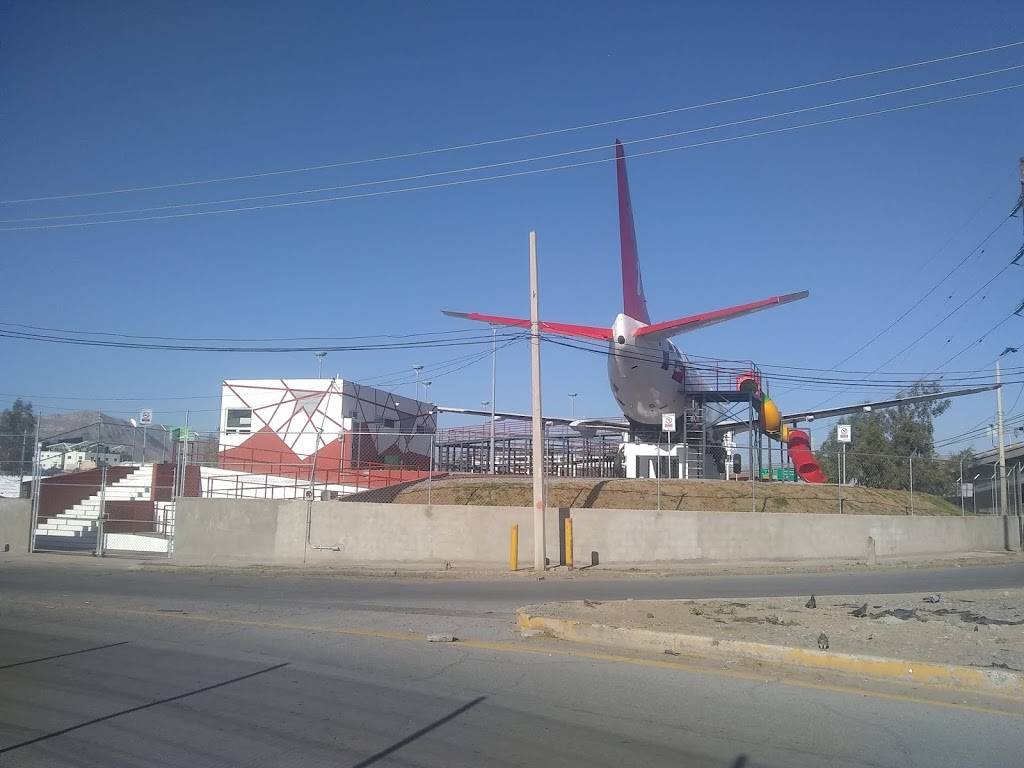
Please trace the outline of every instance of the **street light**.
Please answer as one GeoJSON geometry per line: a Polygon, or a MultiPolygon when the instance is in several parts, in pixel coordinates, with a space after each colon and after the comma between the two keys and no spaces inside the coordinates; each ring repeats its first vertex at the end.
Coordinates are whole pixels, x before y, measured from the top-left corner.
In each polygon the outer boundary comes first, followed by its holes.
{"type": "Polygon", "coordinates": [[[432,384],[432,380],[428,380],[423,382],[424,392],[424,401],[429,402],[429,389],[432,384]]]}
{"type": "Polygon", "coordinates": [[[327,351],[319,351],[314,353],[314,357],[318,358],[318,379],[322,377],[322,371],[323,361],[327,354],[327,351]]]}
{"type": "Polygon", "coordinates": [[[416,382],[415,396],[418,401],[419,398],[419,381],[420,373],[424,367],[423,365],[414,365],[412,367],[415,372],[416,382]]]}
{"type": "Polygon", "coordinates": [[[575,392],[571,392],[573,393],[568,393],[568,397],[570,398],[571,406],[571,411],[570,416],[574,419],[575,412],[574,407],[575,403],[575,399],[579,394],[575,392]]]}
{"type": "Polygon", "coordinates": [[[975,484],[977,480],[981,475],[981,473],[977,473],[972,479],[972,485],[973,489],[972,493],[973,509],[973,513],[976,517],[977,513],[977,490],[975,484]]]}

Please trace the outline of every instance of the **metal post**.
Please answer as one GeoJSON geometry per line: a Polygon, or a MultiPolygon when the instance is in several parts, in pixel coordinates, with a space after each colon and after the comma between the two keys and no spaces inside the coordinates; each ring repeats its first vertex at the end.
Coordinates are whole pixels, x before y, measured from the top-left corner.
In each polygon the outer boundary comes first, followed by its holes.
{"type": "Polygon", "coordinates": [[[491,408],[489,430],[489,473],[493,475],[496,471],[495,440],[495,416],[496,384],[496,327],[492,325],[492,345],[491,388],[490,406],[491,408]]]}
{"type": "Polygon", "coordinates": [[[909,472],[910,494],[910,513],[912,517],[914,514],[914,493],[913,470],[913,458],[914,452],[912,451],[909,460],[909,472]]]}
{"type": "Polygon", "coordinates": [[[570,416],[573,420],[575,416],[575,399],[578,395],[578,393],[574,392],[568,394],[570,401],[571,406],[570,409],[570,416]]]}
{"type": "Polygon", "coordinates": [[[19,492],[20,490],[20,483],[24,475],[25,463],[25,456],[27,445],[28,432],[24,432],[23,435],[23,444],[22,446],[20,462],[18,466],[19,484],[19,492]]]}
{"type": "Polygon", "coordinates": [[[432,432],[430,436],[430,451],[428,468],[427,489],[427,504],[430,505],[431,501],[432,476],[434,468],[435,435],[436,434],[432,432]]]}
{"type": "Polygon", "coordinates": [[[964,492],[963,462],[961,459],[960,464],[960,473],[958,481],[958,494],[960,497],[960,503],[962,516],[965,516],[964,492]]]}
{"type": "Polygon", "coordinates": [[[999,509],[1001,515],[1007,516],[1007,495],[1008,488],[1007,484],[1004,439],[1004,421],[1000,363],[997,359],[995,366],[996,401],[997,409],[996,413],[998,448],[998,469],[1000,494],[999,509]]]}
{"type": "Polygon", "coordinates": [[[662,432],[658,431],[658,441],[656,449],[656,460],[655,465],[657,493],[657,508],[659,512],[661,509],[660,479],[661,471],[661,454],[662,432]]]}
{"type": "Polygon", "coordinates": [[[185,418],[184,434],[181,448],[182,454],[181,469],[179,485],[179,496],[184,497],[186,490],[186,478],[188,462],[189,430],[189,423],[190,411],[186,409],[185,418]]]}
{"type": "Polygon", "coordinates": [[[1020,517],[1021,513],[1021,463],[1017,461],[1017,475],[1015,479],[1016,480],[1015,484],[1017,488],[1017,516],[1020,517]]]}
{"type": "Polygon", "coordinates": [[[146,454],[147,430],[147,426],[143,424],[143,436],[142,453],[142,457],[141,464],[145,464],[146,454]]]}
{"type": "Polygon", "coordinates": [[[540,333],[537,246],[536,232],[530,232],[529,239],[530,263],[530,316],[532,423],[532,433],[534,533],[534,569],[541,571],[545,570],[545,506],[544,483],[544,458],[540,355],[540,333]]]}
{"type": "Polygon", "coordinates": [[[29,553],[34,552],[36,531],[38,524],[41,490],[41,443],[39,439],[40,424],[42,413],[36,413],[33,461],[32,498],[31,502],[32,512],[31,526],[29,540],[29,553]]]}
{"type": "Polygon", "coordinates": [[[754,441],[753,404],[753,394],[751,393],[748,399],[748,438],[749,442],[748,451],[748,472],[750,480],[752,512],[756,512],[756,497],[754,473],[754,450],[753,445],[754,441]]]}
{"type": "Polygon", "coordinates": [[[99,505],[99,515],[97,523],[97,538],[95,552],[95,556],[100,557],[104,557],[104,546],[105,528],[104,524],[105,516],[105,492],[107,481],[107,466],[101,467],[101,481],[99,505]]]}
{"type": "Polygon", "coordinates": [[[573,538],[572,517],[566,517],[564,521],[564,527],[565,549],[564,556],[565,564],[568,570],[573,570],[574,565],[573,558],[573,538]]]}

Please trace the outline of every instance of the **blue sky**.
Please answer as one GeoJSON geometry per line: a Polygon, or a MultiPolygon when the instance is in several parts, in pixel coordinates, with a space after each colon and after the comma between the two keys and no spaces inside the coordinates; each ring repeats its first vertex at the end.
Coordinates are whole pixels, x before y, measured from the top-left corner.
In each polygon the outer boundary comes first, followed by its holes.
{"type": "MultiPolygon", "coordinates": [[[[465,3],[169,3],[0,3],[1,200],[175,183],[369,158],[532,133],[728,98],[1024,40],[1024,9],[1016,2],[887,4],[465,3]]],[[[0,321],[135,334],[231,337],[343,336],[457,330],[440,308],[522,315],[527,311],[527,232],[540,233],[542,314],[550,319],[605,326],[621,308],[613,166],[601,163],[562,171],[315,205],[99,226],[0,231],[3,296],[0,321]]],[[[1024,89],[845,122],[636,158],[629,166],[642,267],[652,316],[662,319],[806,288],[812,295],[803,302],[677,339],[686,352],[772,364],[830,369],[901,314],[1008,214],[1018,194],[1017,160],[1024,152],[1024,89]]],[[[660,117],[467,150],[304,173],[135,193],[0,205],[2,221],[134,209],[383,180],[555,153],[683,131],[1024,64],[1024,46],[909,70],[660,117]]],[[[222,378],[309,376],[316,371],[311,354],[207,354],[91,349],[0,339],[0,401],[23,394],[43,409],[93,407],[125,415],[149,404],[161,420],[179,423],[187,406],[201,425],[213,426],[222,378]]],[[[903,348],[996,273],[1021,246],[1021,221],[1016,218],[903,321],[840,368],[868,372],[903,348]]],[[[1004,317],[1024,298],[1024,273],[1006,271],[955,316],[882,370],[895,373],[930,371],[1004,317]]],[[[626,147],[633,154],[1023,83],[1024,69],[875,100],[626,147]]],[[[547,346],[543,360],[547,411],[568,411],[567,391],[577,391],[576,414],[613,415],[602,356],[547,346]]],[[[324,370],[358,381],[474,352],[465,348],[330,354],[324,370]]],[[[436,402],[472,406],[489,397],[489,367],[487,359],[449,376],[430,376],[436,402]]],[[[528,350],[521,343],[500,353],[498,407],[517,411],[529,405],[528,350]]],[[[948,367],[959,372],[987,366],[1004,346],[1024,343],[1024,319],[1012,318],[948,367]]],[[[960,402],[940,423],[940,436],[958,433],[989,417],[992,397],[960,402]]],[[[815,406],[835,390],[779,382],[772,388],[785,411],[815,406]]],[[[611,149],[520,168],[612,157],[611,149]]],[[[861,400],[880,391],[860,386],[830,401],[861,400]]],[[[1019,383],[1006,396],[1024,413],[1019,383]]]]}

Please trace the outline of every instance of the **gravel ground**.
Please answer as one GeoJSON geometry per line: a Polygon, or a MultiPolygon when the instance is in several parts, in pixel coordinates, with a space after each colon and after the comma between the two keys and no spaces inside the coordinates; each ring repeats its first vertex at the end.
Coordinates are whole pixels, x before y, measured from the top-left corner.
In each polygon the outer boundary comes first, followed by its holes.
{"type": "Polygon", "coordinates": [[[546,604],[536,607],[536,613],[609,626],[638,628],[815,649],[822,634],[827,637],[829,649],[835,652],[1024,671],[1024,589],[964,591],[940,594],[852,595],[816,597],[816,608],[806,607],[809,597],[719,600],[668,600],[578,601],[546,604]]]}

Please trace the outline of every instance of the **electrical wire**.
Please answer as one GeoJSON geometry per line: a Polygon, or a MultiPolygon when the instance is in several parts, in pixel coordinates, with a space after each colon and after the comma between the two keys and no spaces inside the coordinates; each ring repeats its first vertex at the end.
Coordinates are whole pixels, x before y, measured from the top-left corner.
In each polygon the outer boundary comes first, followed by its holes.
{"type": "MultiPolygon", "coordinates": [[[[328,352],[383,351],[387,350],[432,348],[492,344],[492,337],[489,333],[484,337],[477,335],[451,338],[376,344],[339,346],[331,345],[292,347],[226,346],[215,346],[176,344],[163,344],[111,341],[9,331],[0,329],[0,337],[21,340],[107,348],[200,352],[249,352],[272,353],[309,352],[323,351],[328,352]]],[[[518,338],[523,332],[499,334],[499,339],[518,338]]]]}
{"type": "MultiPolygon", "coordinates": [[[[599,145],[536,156],[392,178],[282,192],[226,198],[195,202],[178,203],[147,207],[0,220],[0,225],[107,216],[121,216],[197,207],[219,205],[324,193],[373,186],[403,183],[448,175],[461,174],[531,163],[611,149],[615,145],[604,143],[599,145]]],[[[994,70],[822,104],[733,121],[628,140],[623,142],[627,146],[673,138],[807,113],[964,81],[1024,69],[1024,63],[994,70]]]]}
{"type": "MultiPolygon", "coordinates": [[[[615,158],[599,158],[590,160],[479,177],[346,195],[331,196],[312,200],[300,200],[199,211],[195,211],[126,218],[52,224],[26,225],[0,227],[0,232],[46,230],[141,222],[158,221],[286,208],[379,197],[522,177],[615,162],[615,158]]],[[[631,154],[633,159],[780,134],[878,116],[1016,90],[1024,87],[1024,82],[1011,85],[872,111],[790,126],[641,152],[631,154]]]]}
{"type": "Polygon", "coordinates": [[[100,196],[249,180],[266,177],[301,173],[387,161],[412,158],[544,137],[634,121],[654,118],[776,95],[945,62],[1008,49],[1024,45],[1024,40],[915,62],[768,90],[745,95],[600,121],[500,138],[423,150],[379,156],[358,160],[333,162],[293,168],[162,184],[117,188],[108,190],[3,200],[0,204],[10,204],[47,201],[100,196]]]}

